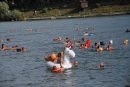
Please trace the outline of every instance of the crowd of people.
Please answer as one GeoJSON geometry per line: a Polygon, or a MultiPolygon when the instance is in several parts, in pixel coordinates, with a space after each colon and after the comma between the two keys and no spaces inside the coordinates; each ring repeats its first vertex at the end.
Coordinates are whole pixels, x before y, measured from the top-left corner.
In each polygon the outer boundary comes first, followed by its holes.
{"type": "MultiPolygon", "coordinates": [[[[72,49],[76,48],[83,49],[87,49],[88,47],[94,49],[94,51],[100,52],[104,50],[109,51],[115,50],[116,49],[112,47],[113,41],[114,40],[110,40],[109,39],[108,44],[106,48],[104,48],[105,43],[103,42],[98,41],[100,42],[96,42],[92,45],[90,47],[86,45],[88,44],[84,43],[87,41],[84,37],[89,35],[88,30],[90,30],[90,28],[86,28],[87,32],[82,36],[85,36],[81,38],[81,40],[76,41],[76,37],[73,37],[73,39],[71,39],[67,37],[66,38],[64,41],[61,37],[55,38],[52,40],[56,41],[60,41],[64,44],[72,49]]],[[[57,63],[59,63],[60,63],[61,67],[60,70],[64,70],[64,68],[62,66],[62,62],[61,57],[57,55],[56,61],[59,61],[60,60],[60,62],[57,63]]],[[[95,67],[97,68],[104,68],[105,64],[103,63],[102,63],[98,66],[95,67]]],[[[122,45],[128,45],[128,40],[127,39],[123,41],[122,45]]],[[[55,66],[53,66],[52,72],[55,72],[55,70],[59,70],[60,69],[55,66]]],[[[71,62],[72,66],[74,66],[78,64],[78,62],[76,61],[72,63],[71,62]]],[[[94,28],[90,31],[94,32],[96,30],[94,28]]],[[[48,60],[49,57],[44,56],[45,60],[47,58],[48,60]]],[[[81,30],[77,28],[74,30],[78,31],[81,30]]],[[[103,34],[101,33],[97,34],[99,35],[103,34]]],[[[53,62],[55,61],[51,61],[53,62]]],[[[56,64],[57,62],[55,62],[56,64]]],[[[92,66],[91,68],[93,68],[92,66]]]]}
{"type": "MultiPolygon", "coordinates": [[[[71,48],[70,49],[78,48],[80,49],[84,49],[91,48],[95,51],[100,52],[104,50],[111,51],[115,49],[115,48],[112,47],[113,41],[114,40],[109,40],[109,43],[106,48],[101,47],[106,44],[103,43],[105,42],[99,42],[101,41],[97,42],[96,42],[93,44],[92,45],[90,41],[91,47],[86,44],[87,39],[86,41],[85,37],[89,35],[88,30],[89,32],[90,28],[86,28],[86,32],[81,39],[82,40],[76,40],[76,37],[74,37],[71,39],[67,37],[66,38],[64,41],[61,37],[53,38],[53,41],[61,41],[67,48],[67,46],[71,48]]],[[[60,64],[61,68],[56,68],[58,67],[54,66],[53,65],[52,72],[59,72],[64,71],[64,67],[62,66],[63,62],[63,59],[62,61],[64,54],[64,52],[61,52],[56,55],[55,53],[53,53],[49,56],[44,55],[44,59],[47,61],[51,61],[51,62],[60,64]]],[[[25,47],[19,48],[20,47],[16,45],[9,48],[6,48],[8,47],[4,44],[2,44],[1,50],[3,51],[8,50],[12,50],[18,52],[26,52],[26,48],[25,47]]],[[[75,62],[70,62],[71,65],[74,66],[78,65],[78,61],[73,61],[75,62]]],[[[127,39],[123,41],[123,45],[126,46],[124,45],[128,45],[128,41],[127,39]]],[[[104,65],[102,62],[98,68],[104,67],[104,65]]],[[[9,41],[12,41],[12,38],[8,38],[5,40],[9,41]]],[[[33,31],[32,30],[31,28],[29,28],[25,30],[29,31],[33,31]]],[[[95,30],[94,28],[90,31],[94,32],[95,30]]],[[[81,29],[76,28],[76,31],[78,31],[81,29]]],[[[42,28],[42,30],[45,30],[45,28],[42,28]]],[[[14,30],[14,32],[17,32],[17,30],[14,30]]],[[[0,42],[3,42],[3,40],[0,40],[0,42]]],[[[10,32],[9,30],[6,32],[10,32]]],[[[37,32],[40,30],[36,30],[37,32]]],[[[101,32],[100,35],[102,34],[101,32]]]]}

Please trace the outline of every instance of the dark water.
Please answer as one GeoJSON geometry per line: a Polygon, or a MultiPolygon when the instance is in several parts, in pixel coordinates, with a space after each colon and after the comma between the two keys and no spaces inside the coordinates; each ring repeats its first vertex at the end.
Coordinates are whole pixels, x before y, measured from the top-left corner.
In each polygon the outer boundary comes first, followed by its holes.
{"type": "Polygon", "coordinates": [[[126,46],[122,46],[123,40],[128,39],[130,42],[130,33],[125,33],[126,29],[130,29],[130,15],[122,15],[118,16],[97,17],[85,18],[70,19],[56,20],[49,20],[33,21],[11,22],[0,22],[0,39],[4,40],[0,44],[5,44],[9,48],[17,44],[20,48],[23,47],[27,48],[27,52],[23,53],[9,50],[5,51],[0,51],[0,87],[125,87],[125,85],[130,85],[130,43],[126,46]],[[45,66],[46,62],[43,58],[43,55],[49,55],[52,53],[57,53],[63,50],[65,45],[58,41],[53,42],[53,38],[61,36],[60,37],[65,40],[66,37],[71,38],[76,37],[76,40],[81,40],[82,36],[86,39],[90,39],[93,45],[96,42],[102,41],[106,42],[104,48],[106,48],[110,39],[114,40],[112,47],[116,49],[112,51],[106,51],[98,52],[92,51],[92,48],[90,48],[83,50],[76,48],[74,50],[76,54],[76,58],[72,58],[69,60],[73,61],[77,60],[79,63],[79,65],[67,70],[63,73],[51,73],[45,66]],[[102,61],[105,65],[105,69],[88,69],[87,66],[98,66],[102,61]],[[96,29],[94,32],[89,30],[88,33],[94,33],[94,36],[83,36],[86,31],[87,27],[96,29]],[[34,29],[30,32],[25,30],[28,28],[34,29]],[[12,41],[6,41],[7,38],[12,38],[12,41]],[[75,31],[76,28],[79,28],[79,31],[75,31]],[[102,35],[98,35],[99,32],[102,32],[102,35]],[[34,31],[39,29],[39,32],[34,31]],[[43,27],[46,30],[42,30],[43,27]],[[8,29],[11,32],[7,32],[8,29]],[[14,32],[15,29],[18,32],[14,32]]]}

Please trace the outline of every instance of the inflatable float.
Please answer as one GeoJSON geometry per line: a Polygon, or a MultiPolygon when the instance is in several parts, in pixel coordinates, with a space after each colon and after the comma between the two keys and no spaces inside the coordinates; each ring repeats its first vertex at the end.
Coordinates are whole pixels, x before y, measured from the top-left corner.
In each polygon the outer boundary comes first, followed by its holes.
{"type": "MultiPolygon", "coordinates": [[[[72,67],[71,63],[70,65],[70,61],[69,57],[73,57],[71,58],[75,57],[75,52],[68,47],[65,47],[64,54],[63,59],[62,57],[63,63],[62,65],[64,69],[67,69],[72,67]]],[[[58,68],[62,67],[59,65],[61,64],[56,64],[50,61],[47,61],[46,66],[48,69],[52,69],[54,65],[55,66],[58,68]]]]}
{"type": "Polygon", "coordinates": [[[93,36],[93,33],[90,33],[89,36],[93,36]]]}
{"type": "Polygon", "coordinates": [[[89,40],[87,40],[85,44],[87,47],[90,47],[91,41],[89,40]]]}

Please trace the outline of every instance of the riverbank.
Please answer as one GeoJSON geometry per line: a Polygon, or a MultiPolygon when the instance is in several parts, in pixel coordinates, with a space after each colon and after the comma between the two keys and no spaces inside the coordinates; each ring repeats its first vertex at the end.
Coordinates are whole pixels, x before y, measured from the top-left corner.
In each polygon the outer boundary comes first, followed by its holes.
{"type": "Polygon", "coordinates": [[[65,16],[53,17],[55,16],[47,17],[43,17],[29,18],[24,18],[24,21],[35,20],[49,20],[62,19],[66,19],[79,18],[91,17],[104,16],[110,16],[119,15],[123,15],[130,14],[130,12],[115,12],[113,13],[106,13],[98,14],[84,15],[70,16],[65,16]]]}

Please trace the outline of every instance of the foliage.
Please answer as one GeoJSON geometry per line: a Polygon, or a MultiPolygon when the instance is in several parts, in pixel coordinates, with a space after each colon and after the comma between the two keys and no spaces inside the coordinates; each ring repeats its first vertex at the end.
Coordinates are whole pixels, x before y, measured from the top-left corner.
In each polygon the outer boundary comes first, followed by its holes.
{"type": "Polygon", "coordinates": [[[21,20],[23,17],[20,11],[18,10],[13,10],[12,13],[12,18],[16,20],[21,20]]]}
{"type": "Polygon", "coordinates": [[[48,8],[46,6],[43,10],[44,13],[47,13],[48,12],[48,8]]]}
{"type": "Polygon", "coordinates": [[[96,7],[100,7],[101,5],[98,3],[96,3],[96,7]]]}
{"type": "Polygon", "coordinates": [[[9,7],[8,4],[7,4],[4,2],[0,2],[0,19],[4,19],[4,14],[5,16],[8,12],[9,7]]]}
{"type": "Polygon", "coordinates": [[[16,20],[21,20],[23,18],[21,12],[19,10],[15,10],[11,11],[9,9],[8,3],[7,5],[5,2],[0,2],[0,19],[3,21],[16,20]]]}

